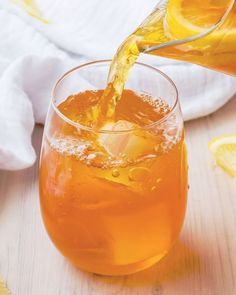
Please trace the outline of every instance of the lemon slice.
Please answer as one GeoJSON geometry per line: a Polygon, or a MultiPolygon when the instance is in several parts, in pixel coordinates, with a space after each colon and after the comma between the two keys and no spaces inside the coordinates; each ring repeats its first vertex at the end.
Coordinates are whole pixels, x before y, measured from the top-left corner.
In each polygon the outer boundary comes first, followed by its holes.
{"type": "Polygon", "coordinates": [[[236,177],[236,134],[232,134],[232,135],[223,136],[212,140],[209,144],[209,148],[212,153],[214,154],[216,161],[216,163],[232,176],[236,177]]]}
{"type": "Polygon", "coordinates": [[[204,1],[200,0],[168,0],[167,17],[167,22],[169,31],[172,36],[178,39],[189,37],[202,33],[207,30],[211,28],[222,19],[222,18],[233,1],[227,0],[222,0],[214,1],[208,0],[204,1]]]}

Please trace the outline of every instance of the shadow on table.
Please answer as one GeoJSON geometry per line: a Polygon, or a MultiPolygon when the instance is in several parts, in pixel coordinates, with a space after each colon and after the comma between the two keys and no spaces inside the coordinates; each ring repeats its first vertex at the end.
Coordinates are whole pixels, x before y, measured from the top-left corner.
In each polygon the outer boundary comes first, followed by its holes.
{"type": "Polygon", "coordinates": [[[121,285],[127,288],[136,288],[149,287],[153,288],[153,294],[161,294],[162,284],[168,282],[172,282],[180,279],[189,277],[201,271],[201,261],[199,255],[191,249],[180,239],[167,255],[159,262],[150,268],[132,275],[114,277],[110,276],[105,276],[94,274],[87,274],[90,278],[98,283],[103,283],[117,285],[121,285]]]}

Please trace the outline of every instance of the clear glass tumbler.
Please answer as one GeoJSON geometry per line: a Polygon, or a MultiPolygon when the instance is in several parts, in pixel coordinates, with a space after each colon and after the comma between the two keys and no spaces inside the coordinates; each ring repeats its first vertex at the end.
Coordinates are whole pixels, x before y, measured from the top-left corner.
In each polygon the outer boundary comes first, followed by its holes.
{"type": "Polygon", "coordinates": [[[140,98],[147,95],[154,101],[161,98],[168,106],[170,110],[165,116],[153,123],[140,128],[133,128],[128,126],[125,130],[97,130],[81,124],[72,120],[62,112],[59,106],[71,95],[89,90],[96,91],[105,88],[110,61],[97,61],[78,66],[65,74],[56,84],[45,125],[40,162],[40,196],[41,210],[45,226],[50,237],[60,252],[75,265],[87,271],[109,275],[122,275],[136,272],[152,265],[161,259],[170,249],[178,237],[185,215],[187,189],[187,169],[186,150],[184,141],[183,122],[179,104],[177,90],[173,82],[165,74],[150,66],[139,63],[135,64],[125,88],[140,94],[140,98]],[[127,144],[123,148],[123,154],[113,159],[111,154],[124,139],[127,144]],[[102,152],[97,150],[100,141],[105,142],[109,147],[111,153],[102,152]]]}

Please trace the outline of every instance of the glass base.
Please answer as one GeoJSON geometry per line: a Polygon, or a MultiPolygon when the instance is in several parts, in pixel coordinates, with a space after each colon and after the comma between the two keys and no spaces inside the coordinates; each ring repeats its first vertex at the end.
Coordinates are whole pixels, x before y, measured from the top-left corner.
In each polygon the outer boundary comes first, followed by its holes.
{"type": "Polygon", "coordinates": [[[126,275],[135,273],[143,270],[148,268],[152,266],[162,259],[167,253],[169,251],[166,251],[158,255],[142,261],[140,261],[136,263],[125,265],[105,265],[103,264],[99,265],[95,265],[79,262],[81,263],[71,263],[73,264],[77,267],[85,271],[101,275],[116,276],[126,275]]]}

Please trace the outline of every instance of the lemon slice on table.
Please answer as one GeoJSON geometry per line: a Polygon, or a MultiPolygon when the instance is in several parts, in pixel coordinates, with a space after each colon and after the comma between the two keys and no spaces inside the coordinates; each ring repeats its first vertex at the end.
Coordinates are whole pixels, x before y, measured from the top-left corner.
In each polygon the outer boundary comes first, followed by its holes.
{"type": "Polygon", "coordinates": [[[229,135],[220,137],[214,139],[209,143],[209,147],[210,151],[214,154],[216,162],[216,163],[232,176],[236,177],[236,134],[231,134],[233,135],[229,135]]]}
{"type": "Polygon", "coordinates": [[[208,0],[169,0],[167,10],[167,22],[169,31],[172,36],[178,39],[189,37],[202,33],[207,30],[211,28],[220,21],[223,16],[232,3],[232,0],[222,0],[214,1],[208,0]]]}

